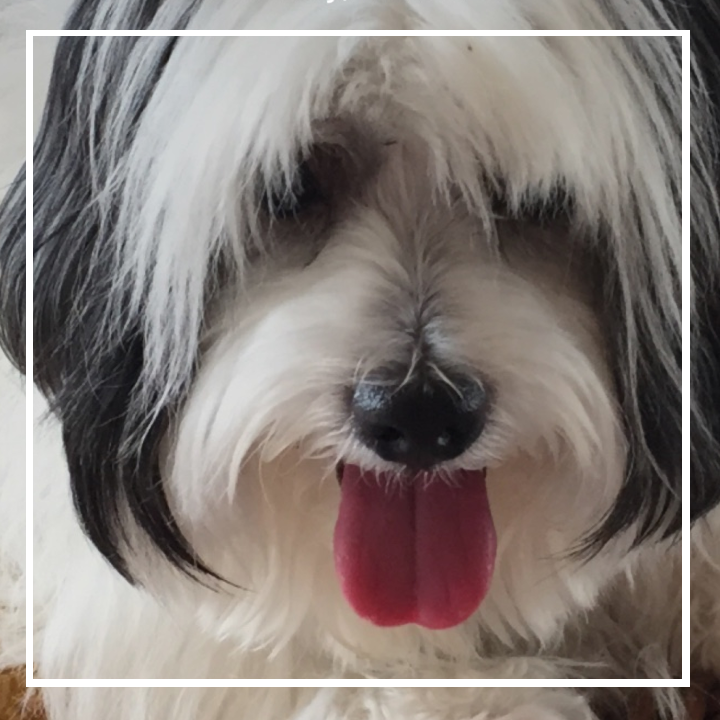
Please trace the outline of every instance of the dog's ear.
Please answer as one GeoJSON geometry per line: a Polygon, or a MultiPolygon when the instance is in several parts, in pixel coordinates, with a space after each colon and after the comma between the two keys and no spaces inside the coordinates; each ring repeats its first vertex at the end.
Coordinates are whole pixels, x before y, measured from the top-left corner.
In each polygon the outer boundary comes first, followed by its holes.
{"type": "MultiPolygon", "coordinates": [[[[174,565],[196,578],[210,571],[201,563],[174,521],[159,473],[158,448],[171,413],[179,401],[182,388],[169,394],[144,383],[145,344],[140,313],[124,312],[122,285],[117,278],[117,247],[112,233],[116,204],[111,193],[98,200],[99,188],[107,188],[123,152],[110,156],[101,136],[110,123],[112,101],[123,96],[119,86],[128,56],[141,42],[155,42],[152,58],[160,58],[148,72],[142,94],[135,93],[133,111],[124,128],[113,128],[127,143],[132,141],[135,123],[143,111],[175,42],[174,38],[98,38],[66,37],[59,40],[43,119],[34,152],[34,377],[61,422],[75,508],[86,535],[120,573],[132,582],[132,570],[126,559],[135,542],[150,542],[174,565]],[[103,74],[84,72],[102,50],[103,74]],[[157,43],[166,43],[165,52],[157,54],[157,43]]],[[[2,334],[3,344],[21,367],[23,354],[25,223],[25,180],[22,172],[2,208],[3,309],[8,311],[2,334]]],[[[98,3],[80,3],[75,11],[81,15],[98,3]]]]}
{"type": "MultiPolygon", "coordinates": [[[[622,411],[629,453],[626,475],[615,504],[596,533],[590,539],[590,547],[598,547],[627,528],[635,528],[638,543],[651,535],[671,536],[681,530],[682,456],[681,395],[680,267],[657,267],[658,259],[657,234],[649,235],[638,216],[627,224],[635,249],[634,259],[607,256],[601,261],[604,280],[602,303],[617,391],[622,411]]],[[[694,94],[694,139],[692,169],[693,178],[691,251],[694,300],[691,319],[692,356],[690,516],[695,521],[720,503],[720,266],[720,243],[717,196],[720,180],[718,168],[718,103],[720,87],[720,15],[703,2],[690,3],[687,15],[677,19],[678,27],[692,26],[693,53],[698,73],[695,80],[705,88],[694,94]]],[[[679,146],[680,132],[678,110],[676,132],[679,146]]],[[[681,198],[676,187],[678,213],[681,198]]]]}
{"type": "Polygon", "coordinates": [[[682,421],[681,372],[680,285],[679,270],[664,266],[662,274],[655,266],[650,244],[655,241],[653,236],[644,236],[641,222],[635,218],[627,223],[628,231],[621,243],[631,236],[635,247],[632,260],[609,251],[600,260],[600,301],[601,315],[627,446],[627,460],[623,482],[614,504],[602,523],[587,540],[586,549],[597,551],[607,542],[627,530],[634,532],[637,543],[657,534],[668,536],[677,532],[681,524],[681,459],[682,421]],[[666,299],[663,308],[660,298],[666,299]]]}
{"type": "Polygon", "coordinates": [[[692,116],[694,127],[692,168],[693,172],[692,198],[693,202],[691,245],[691,264],[693,283],[693,303],[691,309],[691,464],[690,470],[691,519],[700,518],[720,503],[720,109],[720,6],[707,0],[694,0],[689,5],[694,23],[678,27],[691,27],[691,43],[698,73],[703,79],[705,92],[696,99],[705,104],[705,121],[698,122],[697,113],[692,116]]]}

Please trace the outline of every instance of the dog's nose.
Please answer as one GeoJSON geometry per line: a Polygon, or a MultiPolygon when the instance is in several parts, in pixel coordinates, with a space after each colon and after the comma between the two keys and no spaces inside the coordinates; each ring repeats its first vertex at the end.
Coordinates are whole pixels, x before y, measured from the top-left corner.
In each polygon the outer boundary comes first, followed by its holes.
{"type": "Polygon", "coordinates": [[[385,460],[406,465],[414,469],[423,470],[458,456],[468,449],[480,435],[486,422],[488,401],[484,386],[469,376],[457,374],[447,375],[443,378],[419,378],[406,383],[388,381],[385,373],[382,379],[373,381],[372,376],[355,386],[352,396],[351,410],[355,431],[361,442],[385,460]]]}

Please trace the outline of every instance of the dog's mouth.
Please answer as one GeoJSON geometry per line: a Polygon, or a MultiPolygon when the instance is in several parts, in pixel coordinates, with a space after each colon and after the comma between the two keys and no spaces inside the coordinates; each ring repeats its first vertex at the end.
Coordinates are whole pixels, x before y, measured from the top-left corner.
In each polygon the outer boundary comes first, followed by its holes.
{"type": "Polygon", "coordinates": [[[390,477],[387,473],[365,470],[356,465],[341,463],[336,468],[341,491],[340,507],[334,534],[335,565],[344,595],[357,614],[381,627],[414,623],[433,629],[449,628],[463,622],[476,610],[489,589],[496,553],[496,537],[486,489],[486,470],[458,470],[441,479],[429,473],[408,473],[404,478],[390,477]]]}

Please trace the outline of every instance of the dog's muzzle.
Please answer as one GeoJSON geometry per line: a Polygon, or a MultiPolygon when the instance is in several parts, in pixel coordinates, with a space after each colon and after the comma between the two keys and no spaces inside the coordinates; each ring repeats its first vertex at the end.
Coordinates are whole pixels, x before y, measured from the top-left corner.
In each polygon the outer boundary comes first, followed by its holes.
{"type": "Polygon", "coordinates": [[[337,465],[340,499],[334,538],[335,566],[344,596],[359,615],[380,627],[414,623],[436,630],[452,627],[470,618],[489,590],[496,554],[496,535],[489,502],[485,468],[442,468],[442,463],[458,458],[480,437],[488,419],[489,401],[485,387],[471,376],[434,367],[432,374],[424,368],[412,374],[406,371],[371,373],[349,392],[349,410],[355,436],[380,459],[398,464],[397,473],[343,461],[337,465]]]}

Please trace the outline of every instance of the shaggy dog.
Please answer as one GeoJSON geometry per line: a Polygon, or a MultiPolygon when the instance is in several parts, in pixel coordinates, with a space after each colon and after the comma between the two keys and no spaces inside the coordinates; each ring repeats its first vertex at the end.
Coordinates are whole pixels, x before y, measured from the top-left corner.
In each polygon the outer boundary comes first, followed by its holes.
{"type": "MultiPolygon", "coordinates": [[[[671,678],[680,676],[681,372],[681,56],[678,37],[326,37],[275,38],[71,37],[59,40],[34,152],[34,379],[50,410],[34,437],[36,662],[42,678],[557,678],[671,678]]],[[[720,497],[720,374],[717,162],[720,23],[709,0],[681,4],[651,0],[372,1],[80,0],[69,13],[68,28],[523,29],[691,29],[693,42],[692,390],[693,666],[720,671],[716,510],[720,497]]],[[[46,690],[51,720],[363,719],[592,718],[622,698],[613,690],[235,690],[46,690]]],[[[0,210],[2,344],[13,364],[25,370],[25,173],[21,169],[0,210]]],[[[2,487],[2,662],[21,659],[24,484],[20,473],[6,472],[2,487]]],[[[6,28],[28,4],[4,4],[6,28]]],[[[671,690],[659,697],[667,713],[678,712],[671,690]]],[[[18,108],[20,88],[2,101],[18,108]]]]}

